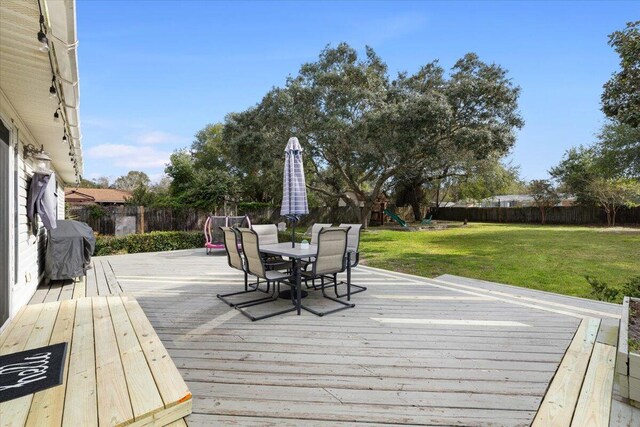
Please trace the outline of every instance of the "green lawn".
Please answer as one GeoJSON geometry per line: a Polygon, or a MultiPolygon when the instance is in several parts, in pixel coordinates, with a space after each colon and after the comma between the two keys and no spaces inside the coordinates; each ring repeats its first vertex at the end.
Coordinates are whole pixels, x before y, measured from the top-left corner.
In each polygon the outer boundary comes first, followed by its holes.
{"type": "Polygon", "coordinates": [[[587,275],[597,278],[619,287],[633,276],[640,276],[640,229],[613,229],[590,227],[513,225],[508,224],[471,224],[465,227],[426,231],[408,232],[371,229],[362,235],[361,250],[366,265],[429,277],[445,274],[452,274],[570,295],[590,298],[591,287],[583,277],[587,275]]]}

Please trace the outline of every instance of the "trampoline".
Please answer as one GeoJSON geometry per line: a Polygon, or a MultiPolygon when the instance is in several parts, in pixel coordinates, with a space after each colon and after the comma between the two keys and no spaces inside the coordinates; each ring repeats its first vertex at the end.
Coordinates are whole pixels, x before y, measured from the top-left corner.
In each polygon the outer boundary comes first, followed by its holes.
{"type": "Polygon", "coordinates": [[[243,216],[208,216],[204,225],[205,242],[204,246],[207,254],[225,249],[223,240],[225,236],[219,227],[244,227],[251,228],[251,222],[247,215],[243,216]]]}

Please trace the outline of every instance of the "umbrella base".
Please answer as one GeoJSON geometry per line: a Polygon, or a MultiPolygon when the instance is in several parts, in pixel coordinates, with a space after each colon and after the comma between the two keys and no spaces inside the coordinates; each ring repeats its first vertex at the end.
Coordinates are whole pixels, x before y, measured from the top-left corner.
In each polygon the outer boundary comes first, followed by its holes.
{"type": "MultiPolygon", "coordinates": [[[[290,300],[292,296],[291,297],[292,290],[284,290],[279,293],[279,298],[282,299],[288,299],[290,300]]],[[[303,290],[301,292],[301,298],[304,298],[308,296],[308,292],[303,290]]],[[[296,296],[294,292],[294,300],[296,296]]]]}

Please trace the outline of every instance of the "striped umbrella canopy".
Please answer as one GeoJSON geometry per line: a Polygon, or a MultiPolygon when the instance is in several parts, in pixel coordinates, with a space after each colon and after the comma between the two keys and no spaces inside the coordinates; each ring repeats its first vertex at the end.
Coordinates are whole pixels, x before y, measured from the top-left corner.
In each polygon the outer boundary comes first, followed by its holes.
{"type": "Polygon", "coordinates": [[[298,220],[300,215],[309,213],[308,206],[304,173],[302,155],[302,147],[296,137],[291,137],[288,142],[284,152],[286,156],[285,160],[283,184],[283,195],[281,211],[281,215],[285,216],[291,220],[293,224],[292,237],[292,245],[294,247],[295,225],[298,220]]]}

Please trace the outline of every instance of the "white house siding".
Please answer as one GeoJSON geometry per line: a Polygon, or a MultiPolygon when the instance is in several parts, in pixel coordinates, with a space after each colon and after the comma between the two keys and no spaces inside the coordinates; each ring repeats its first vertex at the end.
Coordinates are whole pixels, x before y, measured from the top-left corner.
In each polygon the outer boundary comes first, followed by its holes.
{"type": "MultiPolygon", "coordinates": [[[[10,126],[13,156],[14,160],[10,166],[11,175],[17,182],[11,182],[8,189],[0,189],[0,191],[8,191],[11,195],[11,208],[9,213],[10,235],[10,265],[16,268],[11,268],[10,287],[10,316],[13,317],[29,300],[44,277],[44,252],[46,248],[46,231],[40,220],[36,235],[32,234],[30,225],[27,218],[27,206],[28,184],[33,174],[33,169],[29,160],[25,160],[23,154],[23,148],[25,144],[30,143],[37,145],[19,125],[21,122],[14,112],[9,110],[6,105],[0,105],[0,116],[5,124],[10,126]]],[[[64,192],[62,184],[58,180],[58,219],[64,219],[64,192]]]]}
{"type": "Polygon", "coordinates": [[[57,187],[57,202],[58,200],[57,209],[57,219],[64,219],[65,217],[65,197],[64,186],[60,180],[58,178],[57,187]]]}
{"type": "Polygon", "coordinates": [[[44,251],[46,247],[46,231],[40,221],[37,235],[33,235],[27,217],[27,204],[28,184],[33,173],[32,168],[29,161],[25,161],[21,153],[24,142],[21,140],[20,152],[18,160],[18,198],[17,202],[18,224],[18,266],[12,289],[12,312],[27,303],[35,291],[42,277],[44,269],[44,251]]]}

